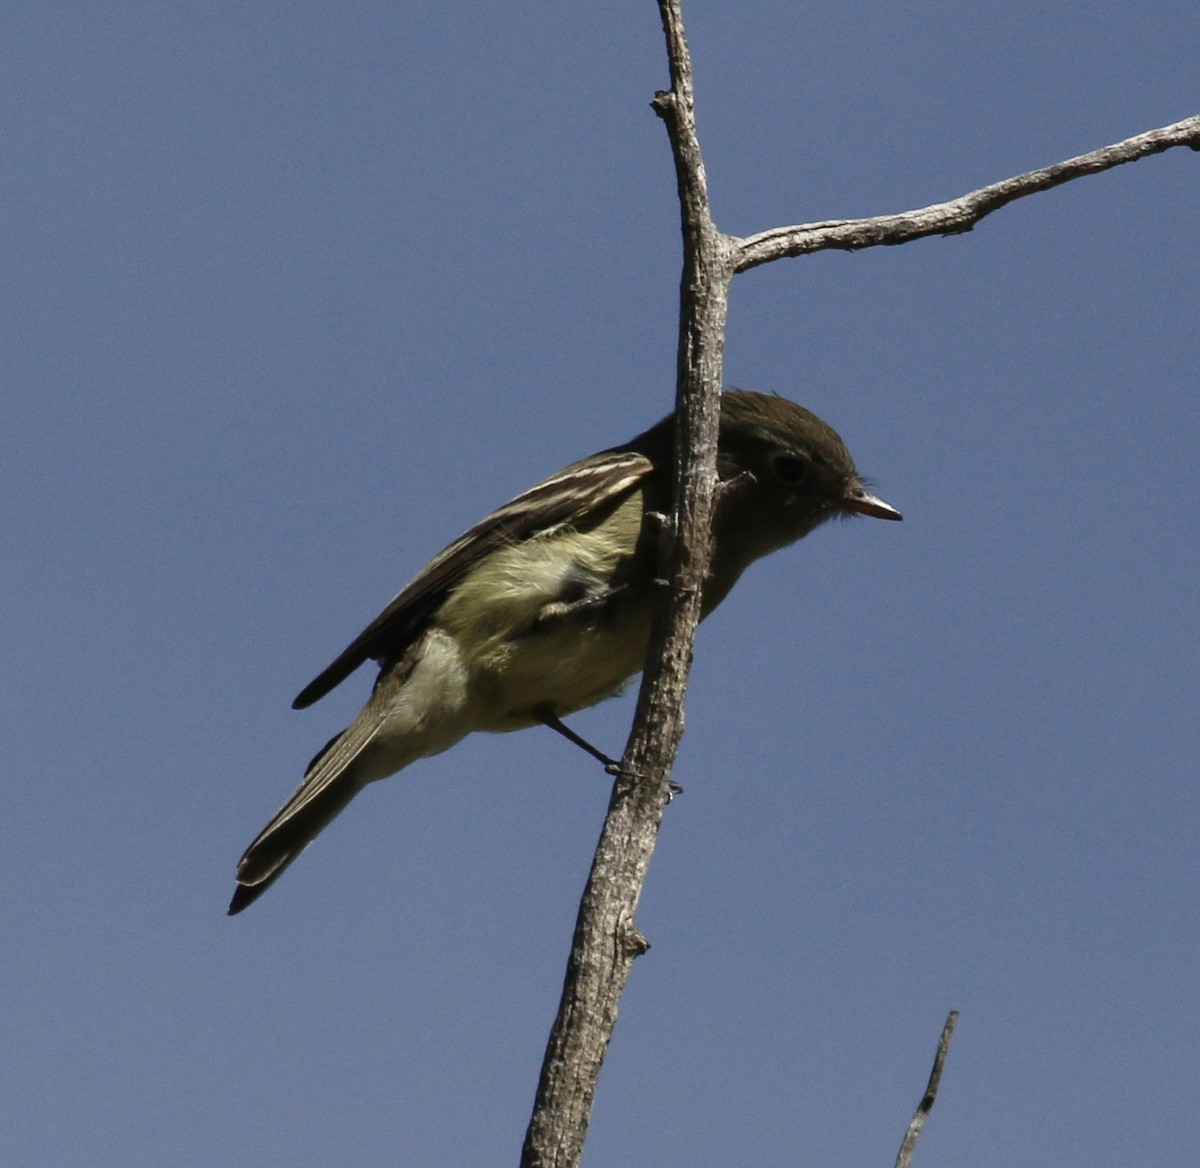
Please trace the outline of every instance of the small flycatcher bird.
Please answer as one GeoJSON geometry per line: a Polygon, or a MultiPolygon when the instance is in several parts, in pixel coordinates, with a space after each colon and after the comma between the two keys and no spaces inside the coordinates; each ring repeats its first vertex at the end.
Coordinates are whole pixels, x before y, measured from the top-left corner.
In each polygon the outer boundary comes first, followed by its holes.
{"type": "MultiPolygon", "coordinates": [[[[354,722],[330,741],[311,762],[299,787],[246,850],[236,869],[237,886],[228,913],[237,914],[257,899],[366,784],[390,776],[420,758],[440,753],[474,731],[505,732],[545,723],[607,762],[606,757],[565,728],[560,718],[616,694],[643,667],[648,641],[660,539],[657,516],[671,507],[675,418],[673,414],[628,442],[572,464],[498,509],[435,557],[292,703],[302,709],[322,698],[370,658],[381,667],[370,698],[354,722]]],[[[718,458],[718,478],[734,485],[716,498],[711,569],[703,589],[702,617],[716,608],[751,562],[802,538],[827,519],[860,515],[899,521],[899,512],[867,491],[840,436],[816,415],[786,399],[749,391],[729,391],[722,396],[718,458]]]]}

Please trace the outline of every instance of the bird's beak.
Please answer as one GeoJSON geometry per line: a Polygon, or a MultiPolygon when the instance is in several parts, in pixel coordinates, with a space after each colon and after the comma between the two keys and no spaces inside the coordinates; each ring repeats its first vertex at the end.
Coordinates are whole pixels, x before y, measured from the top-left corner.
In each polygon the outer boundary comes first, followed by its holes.
{"type": "Polygon", "coordinates": [[[881,499],[868,493],[859,483],[855,483],[847,491],[844,497],[843,508],[847,511],[883,519],[900,521],[903,517],[897,510],[881,499]]]}

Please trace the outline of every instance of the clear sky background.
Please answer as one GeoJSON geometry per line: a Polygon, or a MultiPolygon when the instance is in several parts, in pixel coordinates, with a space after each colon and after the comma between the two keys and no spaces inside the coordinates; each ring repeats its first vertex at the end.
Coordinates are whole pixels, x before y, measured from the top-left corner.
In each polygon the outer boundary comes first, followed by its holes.
{"type": "MultiPolygon", "coordinates": [[[[356,712],[372,681],[366,671],[304,714],[288,703],[430,556],[489,509],[568,461],[632,435],[671,407],[680,240],[666,135],[647,104],[667,76],[653,3],[12,3],[0,15],[4,391],[0,400],[2,852],[0,1161],[15,1168],[515,1164],[608,786],[598,767],[547,731],[474,739],[366,793],[250,912],[226,919],[235,861],[324,741],[356,712]]],[[[726,380],[794,397],[832,422],[905,523],[842,523],[757,566],[701,632],[677,777],[687,790],[668,810],[638,922],[654,946],[636,965],[600,1085],[587,1156],[590,1165],[889,1164],[922,1089],[945,1012],[963,1011],[941,1094],[917,1157],[923,1166],[1191,1164],[1200,1112],[1197,868],[1200,641],[1200,155],[1180,150],[1016,204],[962,237],[772,265],[735,283],[726,380]]],[[[919,207],[1200,111],[1200,6],[1186,3],[690,3],[702,138],[719,225],[730,231],[919,207]]],[[[633,707],[629,696],[574,720],[606,750],[621,750],[633,707]]]]}

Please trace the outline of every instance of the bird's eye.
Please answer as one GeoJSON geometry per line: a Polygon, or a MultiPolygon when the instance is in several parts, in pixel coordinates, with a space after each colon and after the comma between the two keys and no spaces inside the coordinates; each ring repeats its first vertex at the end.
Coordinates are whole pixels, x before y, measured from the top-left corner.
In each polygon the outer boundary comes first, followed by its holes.
{"type": "Polygon", "coordinates": [[[809,472],[809,461],[796,456],[780,455],[774,459],[774,469],[779,478],[785,483],[794,484],[801,482],[809,472]]]}

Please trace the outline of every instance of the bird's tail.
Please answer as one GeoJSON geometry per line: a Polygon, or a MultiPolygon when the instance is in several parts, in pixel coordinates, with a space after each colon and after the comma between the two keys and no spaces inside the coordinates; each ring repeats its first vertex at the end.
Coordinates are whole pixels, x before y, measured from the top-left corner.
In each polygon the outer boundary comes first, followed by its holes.
{"type": "Polygon", "coordinates": [[[361,719],[329,741],[311,762],[300,785],[250,845],[239,862],[236,874],[237,886],[228,910],[229,916],[241,912],[263,894],[308,845],[348,804],[374,774],[364,777],[360,764],[382,724],[381,719],[361,719]]]}

